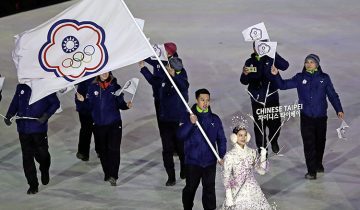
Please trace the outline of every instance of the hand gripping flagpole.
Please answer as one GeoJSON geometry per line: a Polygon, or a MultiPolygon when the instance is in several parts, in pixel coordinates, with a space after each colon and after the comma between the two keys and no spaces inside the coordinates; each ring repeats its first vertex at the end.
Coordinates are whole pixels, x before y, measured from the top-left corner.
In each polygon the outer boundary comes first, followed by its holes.
{"type": "MultiPolygon", "coordinates": [[[[122,1],[122,2],[124,6],[133,20],[136,25],[138,29],[142,35],[148,46],[151,50],[159,63],[161,66],[166,75],[169,79],[177,93],[186,107],[190,114],[194,114],[193,113],[186,101],[179,90],[177,86],[166,69],[162,62],[155,51],[151,45],[143,32],[139,26],[136,22],[135,19],[125,3],[124,2],[123,0],[122,1]]],[[[206,141],[213,153],[216,157],[219,162],[221,159],[217,153],[215,149],[211,143],[203,129],[198,121],[196,121],[196,125],[197,125],[199,129],[206,141]]]]}

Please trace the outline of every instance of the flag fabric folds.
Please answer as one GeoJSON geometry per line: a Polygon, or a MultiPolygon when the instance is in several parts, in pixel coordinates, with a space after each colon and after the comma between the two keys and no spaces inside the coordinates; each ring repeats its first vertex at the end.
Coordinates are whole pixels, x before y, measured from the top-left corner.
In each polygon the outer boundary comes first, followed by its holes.
{"type": "Polygon", "coordinates": [[[255,25],[251,26],[246,29],[242,31],[243,36],[245,41],[249,41],[264,40],[268,40],[270,39],[268,34],[264,23],[262,22],[255,25]]]}
{"type": "Polygon", "coordinates": [[[125,4],[122,0],[107,0],[105,4],[103,0],[82,0],[67,9],[48,21],[32,29],[15,36],[15,48],[13,52],[13,59],[15,63],[19,82],[28,84],[32,89],[32,95],[30,100],[30,104],[46,96],[59,90],[76,84],[87,79],[109,71],[115,70],[137,62],[153,55],[153,52],[139,27],[143,27],[143,21],[135,20],[125,4]]]}

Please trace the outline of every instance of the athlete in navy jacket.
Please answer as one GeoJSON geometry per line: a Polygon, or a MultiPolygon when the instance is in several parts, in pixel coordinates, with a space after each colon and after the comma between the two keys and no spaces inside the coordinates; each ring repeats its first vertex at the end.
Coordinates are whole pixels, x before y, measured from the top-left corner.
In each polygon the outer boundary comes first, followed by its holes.
{"type": "MultiPolygon", "coordinates": [[[[185,163],[186,171],[186,185],[183,190],[182,199],[184,210],[192,209],[194,199],[198,185],[202,181],[203,190],[202,195],[202,203],[204,209],[216,209],[215,179],[216,171],[216,166],[217,160],[215,156],[195,123],[198,121],[207,135],[214,148],[217,148],[220,158],[223,158],[226,152],[226,139],[221,121],[219,117],[211,111],[209,104],[210,102],[210,94],[208,90],[204,89],[200,89],[195,92],[196,103],[192,108],[193,114],[189,116],[189,113],[185,113],[182,118],[178,132],[178,138],[184,142],[185,163]]],[[[222,160],[218,163],[223,164],[222,160]]]]}
{"type": "MultiPolygon", "coordinates": [[[[132,102],[125,102],[122,93],[118,96],[114,93],[121,88],[117,83],[117,79],[108,72],[97,76],[93,82],[89,87],[86,97],[91,108],[91,112],[94,123],[94,132],[95,138],[99,144],[99,154],[101,163],[104,173],[104,181],[108,181],[112,186],[116,186],[116,180],[117,182],[120,163],[120,147],[122,136],[122,121],[120,111],[119,109],[126,110],[132,107],[132,102]]],[[[82,95],[78,94],[78,99],[83,102],[85,99],[82,95]]]]}
{"type": "Polygon", "coordinates": [[[267,127],[269,130],[268,138],[269,142],[272,139],[271,143],[273,152],[275,153],[279,152],[278,139],[280,132],[281,120],[280,118],[272,119],[264,119],[262,122],[256,111],[258,109],[275,107],[279,106],[279,96],[277,92],[278,88],[275,82],[271,82],[271,78],[270,74],[272,65],[279,69],[284,70],[288,69],[289,63],[277,53],[275,55],[275,63],[274,59],[266,55],[260,58],[255,49],[254,43],[253,45],[254,54],[253,52],[250,58],[246,60],[240,79],[240,82],[245,85],[248,85],[248,90],[253,97],[251,97],[251,103],[253,114],[255,121],[258,126],[254,125],[254,131],[256,144],[260,153],[260,147],[266,147],[267,142],[266,129],[267,127]],[[267,92],[271,95],[266,98],[266,104],[265,99],[267,92]],[[258,127],[263,128],[264,135],[261,131],[258,127]],[[250,71],[250,68],[255,69],[255,71],[250,71]],[[265,103],[265,106],[259,103],[265,103]]]}
{"type": "Polygon", "coordinates": [[[36,194],[38,191],[38,184],[37,173],[34,158],[40,165],[41,179],[42,185],[47,185],[49,182],[49,171],[51,159],[48,149],[48,139],[47,135],[48,125],[48,120],[56,111],[60,107],[60,103],[55,93],[49,95],[30,105],[29,104],[31,93],[31,88],[25,84],[17,84],[16,91],[6,115],[5,123],[9,126],[12,124],[11,118],[15,116],[21,117],[38,118],[36,119],[17,119],[17,128],[21,145],[23,160],[23,165],[25,176],[30,187],[27,192],[27,194],[36,194]]]}
{"type": "Polygon", "coordinates": [[[314,54],[310,54],[305,59],[304,67],[301,73],[297,73],[292,79],[283,80],[275,67],[272,69],[272,73],[278,86],[282,90],[296,88],[298,93],[299,103],[302,104],[301,117],[300,126],[301,124],[301,133],[303,140],[306,163],[308,172],[305,176],[306,179],[316,179],[316,174],[324,172],[323,161],[323,157],[326,141],[327,119],[327,98],[328,98],[335,110],[339,118],[343,119],[344,115],[341,103],[339,97],[334,88],[329,75],[323,72],[320,65],[320,60],[318,56],[314,54]]]}

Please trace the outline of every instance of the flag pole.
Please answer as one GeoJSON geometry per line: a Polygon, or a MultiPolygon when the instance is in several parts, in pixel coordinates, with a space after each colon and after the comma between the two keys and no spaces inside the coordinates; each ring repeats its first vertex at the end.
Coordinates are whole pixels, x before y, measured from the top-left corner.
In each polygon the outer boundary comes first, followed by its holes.
{"type": "MultiPolygon", "coordinates": [[[[160,59],[143,32],[139,26],[136,22],[136,21],[132,14],[123,0],[121,0],[121,1],[129,14],[133,20],[141,34],[146,42],[148,46],[151,50],[155,56],[157,60],[161,66],[166,75],[172,84],[177,93],[186,107],[189,113],[192,114],[194,114],[193,113],[186,101],[179,90],[177,86],[168,72],[160,59]]],[[[213,146],[207,136],[205,132],[198,121],[196,121],[196,125],[197,125],[199,129],[206,141],[213,153],[216,157],[219,162],[221,159],[213,146]]]]}

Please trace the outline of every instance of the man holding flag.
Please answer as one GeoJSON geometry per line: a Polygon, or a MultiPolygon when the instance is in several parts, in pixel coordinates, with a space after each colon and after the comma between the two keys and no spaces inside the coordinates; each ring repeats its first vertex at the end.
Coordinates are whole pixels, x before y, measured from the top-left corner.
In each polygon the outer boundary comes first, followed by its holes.
{"type": "MultiPolygon", "coordinates": [[[[140,61],[151,56],[155,56],[166,75],[173,88],[189,112],[192,112],[179,89],[167,70],[143,33],[140,25],[134,18],[124,2],[121,0],[107,0],[106,5],[100,0],[82,0],[77,2],[72,6],[48,21],[34,28],[16,36],[15,49],[13,53],[13,59],[17,69],[18,79],[20,83],[28,83],[32,90],[30,104],[34,103],[42,98],[51,94],[61,89],[72,86],[90,78],[121,68],[140,61]]],[[[208,139],[200,124],[197,123],[201,132],[215,156],[219,159],[220,158],[208,139]]],[[[178,77],[177,76],[176,68],[174,78],[178,77]]],[[[173,69],[170,73],[174,73],[173,69]]]]}
{"type": "Polygon", "coordinates": [[[12,124],[12,120],[16,117],[21,118],[16,120],[22,152],[23,166],[25,176],[30,187],[27,192],[27,194],[37,194],[39,185],[36,172],[37,174],[34,158],[40,165],[41,179],[42,185],[47,185],[49,182],[49,171],[51,159],[48,149],[48,139],[47,135],[48,125],[48,120],[56,111],[60,107],[60,103],[55,93],[52,94],[30,105],[29,102],[32,90],[27,84],[18,84],[13,98],[6,115],[5,123],[8,127],[12,124]],[[25,119],[30,118],[32,119],[25,119]]]}
{"type": "Polygon", "coordinates": [[[290,64],[277,53],[275,53],[276,47],[273,51],[273,57],[266,55],[271,52],[270,45],[265,45],[268,40],[263,40],[263,42],[253,41],[253,52],[250,57],[245,63],[243,69],[240,79],[241,84],[248,86],[248,91],[250,94],[252,108],[254,120],[254,129],[256,144],[260,152],[260,147],[266,148],[266,126],[269,130],[268,140],[271,140],[272,149],[274,153],[278,153],[279,151],[277,140],[280,134],[277,130],[281,125],[281,119],[279,118],[271,120],[260,120],[256,110],[259,109],[279,106],[279,96],[277,92],[278,89],[275,83],[270,82],[271,76],[271,68],[273,64],[277,69],[286,70],[290,64]]]}
{"type": "Polygon", "coordinates": [[[221,119],[211,111],[210,104],[210,92],[206,89],[200,89],[195,92],[196,103],[192,107],[192,113],[184,113],[181,119],[178,131],[178,138],[184,142],[185,163],[186,171],[186,185],[183,190],[182,195],[182,201],[184,210],[191,210],[197,189],[201,181],[203,186],[202,199],[203,208],[207,210],[216,210],[216,204],[215,182],[216,174],[216,166],[217,162],[223,166],[223,158],[226,152],[226,140],[221,119]],[[203,127],[208,136],[212,146],[217,148],[219,154],[219,158],[215,156],[200,130],[200,126],[203,127]]]}

